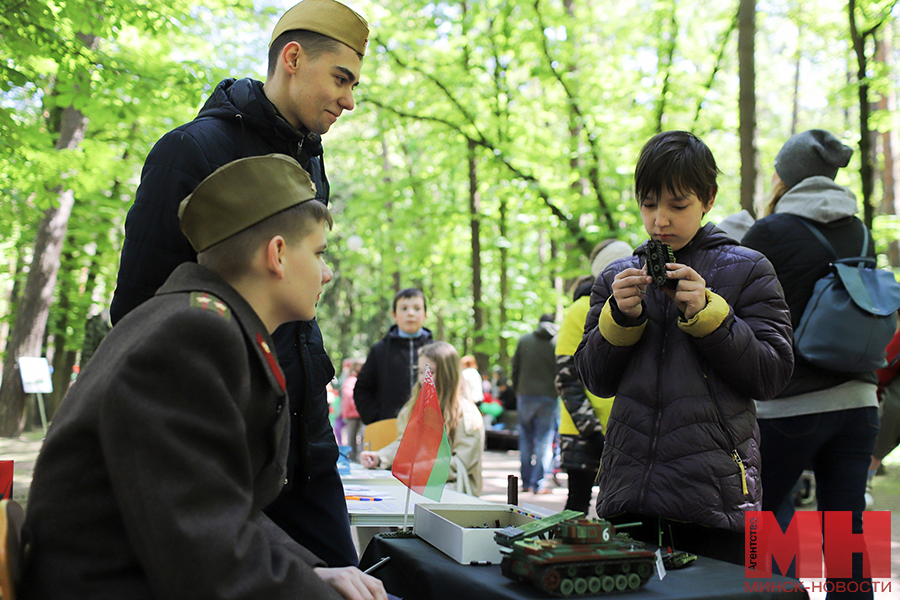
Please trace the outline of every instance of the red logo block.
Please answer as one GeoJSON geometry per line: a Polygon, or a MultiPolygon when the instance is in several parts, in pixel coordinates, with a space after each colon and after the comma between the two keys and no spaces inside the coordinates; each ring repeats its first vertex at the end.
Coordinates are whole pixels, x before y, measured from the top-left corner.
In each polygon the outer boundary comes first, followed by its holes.
{"type": "Polygon", "coordinates": [[[782,531],[772,512],[748,511],[745,515],[745,571],[748,578],[772,577],[772,558],[783,574],[790,566],[792,561],[796,560],[796,578],[852,578],[852,554],[860,552],[863,556],[863,577],[890,578],[890,552],[890,511],[867,511],[863,513],[863,534],[852,533],[852,513],[848,511],[829,511],[825,512],[799,511],[795,513],[786,532],[782,531]]]}

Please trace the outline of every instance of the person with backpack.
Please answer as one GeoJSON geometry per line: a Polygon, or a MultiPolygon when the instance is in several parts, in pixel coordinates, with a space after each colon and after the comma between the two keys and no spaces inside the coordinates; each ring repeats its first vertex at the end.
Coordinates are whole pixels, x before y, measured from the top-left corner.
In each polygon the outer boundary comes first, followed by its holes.
{"type": "MultiPolygon", "coordinates": [[[[861,533],[867,473],[879,424],[876,393],[877,379],[874,371],[851,372],[817,366],[795,350],[795,366],[789,383],[774,401],[756,403],[761,437],[763,511],[777,511],[804,470],[811,465],[816,481],[819,511],[853,511],[853,533],[861,533]]],[[[827,131],[815,129],[792,136],[779,151],[774,164],[773,187],[764,217],[754,224],[742,239],[743,245],[763,253],[772,262],[788,303],[795,335],[818,280],[829,275],[835,253],[838,258],[858,257],[863,246],[867,257],[876,257],[870,232],[856,216],[858,204],[853,192],[833,181],[840,168],[847,166],[853,151],[827,131]],[[815,232],[824,237],[831,249],[825,246],[815,232]]],[[[862,580],[862,554],[854,554],[853,570],[858,586],[862,580]]],[[[871,591],[860,597],[872,597],[871,591]]]]}

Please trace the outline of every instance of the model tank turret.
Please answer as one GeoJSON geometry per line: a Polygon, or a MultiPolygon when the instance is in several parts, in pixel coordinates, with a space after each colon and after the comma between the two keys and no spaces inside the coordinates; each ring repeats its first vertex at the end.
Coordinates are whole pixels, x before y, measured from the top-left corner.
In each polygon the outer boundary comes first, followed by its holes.
{"type": "Polygon", "coordinates": [[[647,583],[653,573],[656,558],[654,553],[624,541],[616,535],[615,526],[603,519],[566,519],[555,525],[555,536],[551,539],[527,539],[514,541],[500,563],[504,576],[527,583],[556,596],[568,597],[635,590],[647,583]]]}

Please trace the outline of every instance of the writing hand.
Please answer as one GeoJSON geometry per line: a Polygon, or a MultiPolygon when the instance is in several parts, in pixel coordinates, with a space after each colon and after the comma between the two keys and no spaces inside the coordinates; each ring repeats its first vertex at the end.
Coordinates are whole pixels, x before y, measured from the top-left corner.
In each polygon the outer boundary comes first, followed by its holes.
{"type": "Polygon", "coordinates": [[[360,463],[364,468],[371,469],[377,468],[380,464],[380,459],[377,453],[369,451],[360,452],[359,457],[360,463]]]}

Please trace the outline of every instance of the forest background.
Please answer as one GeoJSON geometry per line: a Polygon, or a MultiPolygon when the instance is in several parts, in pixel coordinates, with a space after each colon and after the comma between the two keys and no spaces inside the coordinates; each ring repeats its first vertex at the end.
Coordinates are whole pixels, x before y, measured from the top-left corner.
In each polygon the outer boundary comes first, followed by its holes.
{"type": "MultiPolygon", "coordinates": [[[[372,33],[353,112],[346,114],[324,138],[335,220],[327,258],[336,273],[319,306],[319,320],[333,360],[362,355],[390,326],[390,297],[401,287],[423,288],[430,304],[426,324],[440,338],[477,357],[482,371],[507,366],[518,336],[533,329],[542,312],[561,314],[570,301],[568,286],[589,270],[588,255],[595,244],[611,235],[636,246],[645,239],[632,189],[633,167],[642,144],[657,131],[692,130],[711,147],[723,172],[712,222],[745,208],[756,216],[769,186],[775,154],[789,135],[812,128],[828,129],[857,151],[837,181],[858,193],[862,215],[875,232],[881,266],[900,267],[898,207],[895,0],[726,0],[462,0],[445,2],[348,0],[370,23],[372,33]]],[[[228,76],[264,78],[266,48],[272,27],[291,0],[0,0],[0,348],[5,349],[0,401],[0,435],[18,436],[28,416],[14,358],[46,355],[53,365],[54,393],[46,399],[52,416],[79,362],[86,320],[108,306],[114,290],[124,224],[147,152],[164,132],[192,118],[218,81],[228,76]]]]}

